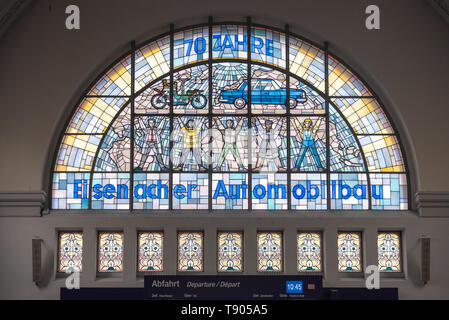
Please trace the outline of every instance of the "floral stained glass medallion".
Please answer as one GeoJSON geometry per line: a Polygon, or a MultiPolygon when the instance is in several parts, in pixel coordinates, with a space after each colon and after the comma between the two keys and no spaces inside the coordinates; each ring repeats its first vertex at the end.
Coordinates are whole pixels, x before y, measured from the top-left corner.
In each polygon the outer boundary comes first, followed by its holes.
{"type": "Polygon", "coordinates": [[[178,271],[203,271],[203,232],[178,232],[178,271]]]}
{"type": "Polygon", "coordinates": [[[123,272],[123,232],[98,232],[98,272],[123,272]]]}
{"type": "Polygon", "coordinates": [[[139,232],[138,237],[138,271],[140,272],[163,271],[163,232],[139,232]]]}
{"type": "Polygon", "coordinates": [[[278,272],[282,271],[283,266],[282,261],[282,232],[260,232],[257,234],[258,258],[258,262],[257,271],[273,271],[278,272]]]}
{"type": "Polygon", "coordinates": [[[401,242],[400,238],[401,238],[400,232],[378,232],[378,267],[380,271],[385,272],[401,272],[401,242]]]}
{"type": "Polygon", "coordinates": [[[218,272],[238,272],[243,271],[243,237],[241,232],[218,232],[218,272]]]}
{"type": "Polygon", "coordinates": [[[312,271],[318,272],[322,271],[322,256],[321,233],[317,232],[300,232],[297,236],[297,244],[298,266],[298,271],[312,271]]]}
{"type": "Polygon", "coordinates": [[[361,232],[338,232],[338,272],[362,272],[361,240],[361,232]]]}

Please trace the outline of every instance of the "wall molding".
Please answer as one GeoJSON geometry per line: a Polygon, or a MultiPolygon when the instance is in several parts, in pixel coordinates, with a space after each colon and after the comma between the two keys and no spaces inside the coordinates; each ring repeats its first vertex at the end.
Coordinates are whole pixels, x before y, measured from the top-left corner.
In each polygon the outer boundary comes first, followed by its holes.
{"type": "Polygon", "coordinates": [[[427,217],[449,217],[449,192],[425,192],[417,192],[415,195],[415,202],[420,216],[427,217]]]}
{"type": "Polygon", "coordinates": [[[47,194],[43,191],[23,191],[21,192],[0,192],[0,217],[32,217],[41,216],[41,212],[47,199],[47,194]]]}

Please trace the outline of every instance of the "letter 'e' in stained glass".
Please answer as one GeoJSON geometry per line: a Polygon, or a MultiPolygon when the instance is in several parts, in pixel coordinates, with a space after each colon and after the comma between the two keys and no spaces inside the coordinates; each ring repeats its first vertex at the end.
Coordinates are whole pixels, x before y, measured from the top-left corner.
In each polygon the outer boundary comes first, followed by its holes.
{"type": "Polygon", "coordinates": [[[82,232],[59,232],[58,237],[58,263],[57,272],[81,272],[82,270],[83,239],[83,235],[82,232]]]}
{"type": "Polygon", "coordinates": [[[282,254],[283,249],[282,246],[282,232],[258,232],[257,237],[257,242],[258,252],[257,256],[258,262],[257,271],[273,271],[278,272],[282,271],[283,267],[282,254]]]}
{"type": "Polygon", "coordinates": [[[178,232],[178,271],[203,271],[203,232],[178,232]]]}
{"type": "Polygon", "coordinates": [[[361,240],[361,232],[338,232],[338,272],[361,272],[362,270],[361,240]]]}
{"type": "Polygon", "coordinates": [[[138,232],[138,272],[163,271],[163,232],[138,232]]]}
{"type": "Polygon", "coordinates": [[[98,272],[108,272],[123,272],[123,232],[98,232],[98,272]]]}
{"type": "Polygon", "coordinates": [[[241,232],[218,232],[218,272],[239,272],[243,271],[243,237],[241,232]]]}
{"type": "Polygon", "coordinates": [[[310,271],[321,272],[322,270],[321,233],[317,232],[300,232],[297,236],[298,265],[298,271],[310,271]]]}
{"type": "Polygon", "coordinates": [[[401,232],[379,232],[377,241],[378,245],[378,267],[381,272],[401,272],[401,232]]]}

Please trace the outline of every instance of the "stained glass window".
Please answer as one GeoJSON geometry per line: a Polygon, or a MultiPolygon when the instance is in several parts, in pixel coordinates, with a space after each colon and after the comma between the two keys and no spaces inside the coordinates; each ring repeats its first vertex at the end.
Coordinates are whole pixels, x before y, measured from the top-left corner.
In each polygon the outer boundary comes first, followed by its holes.
{"type": "Polygon", "coordinates": [[[148,232],[138,232],[138,256],[137,271],[142,272],[163,271],[163,232],[148,232]]]}
{"type": "Polygon", "coordinates": [[[283,255],[282,236],[282,232],[257,232],[257,262],[258,260],[257,268],[258,271],[276,272],[281,272],[283,269],[283,255]]]}
{"type": "Polygon", "coordinates": [[[361,232],[338,232],[338,239],[337,243],[338,247],[338,272],[362,272],[362,255],[361,232]]]}
{"type": "Polygon", "coordinates": [[[239,272],[243,271],[243,232],[218,232],[218,272],[239,272]]]}
{"type": "Polygon", "coordinates": [[[117,272],[123,272],[123,232],[98,232],[98,272],[104,273],[117,272]]]}
{"type": "Polygon", "coordinates": [[[298,271],[322,272],[322,240],[320,232],[299,232],[297,235],[297,255],[298,271]]]}
{"type": "Polygon", "coordinates": [[[385,272],[402,272],[401,253],[401,232],[379,232],[377,240],[378,254],[378,267],[380,271],[385,272]]]}
{"type": "Polygon", "coordinates": [[[399,137],[383,104],[363,80],[348,66],[319,44],[267,27],[237,23],[214,23],[180,29],[134,47],[107,70],[86,90],[87,94],[81,97],[62,134],[56,151],[51,182],[51,209],[68,210],[98,209],[149,210],[378,210],[408,210],[410,201],[407,165],[399,137]]]}
{"type": "Polygon", "coordinates": [[[178,232],[178,271],[203,271],[203,232],[198,232],[178,232]]]}
{"type": "Polygon", "coordinates": [[[82,272],[83,245],[83,232],[73,232],[66,231],[58,233],[58,263],[57,272],[82,272]]]}

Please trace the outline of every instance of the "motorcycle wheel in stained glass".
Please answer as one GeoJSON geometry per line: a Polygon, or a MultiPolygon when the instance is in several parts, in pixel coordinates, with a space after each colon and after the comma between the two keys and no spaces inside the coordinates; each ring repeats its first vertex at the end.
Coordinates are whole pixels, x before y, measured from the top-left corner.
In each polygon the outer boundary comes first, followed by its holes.
{"type": "Polygon", "coordinates": [[[285,172],[287,167],[287,124],[285,118],[277,117],[254,117],[252,120],[252,152],[251,159],[253,162],[253,170],[263,172],[285,172]]]}
{"type": "Polygon", "coordinates": [[[209,31],[208,27],[202,27],[198,28],[195,28],[180,32],[174,34],[174,68],[196,62],[207,60],[209,57],[209,31]]]}
{"type": "Polygon", "coordinates": [[[212,203],[212,209],[230,210],[235,209],[248,210],[248,175],[244,173],[214,173],[212,176],[212,189],[215,190],[211,199],[212,203]]]}
{"type": "Polygon", "coordinates": [[[118,116],[103,138],[101,145],[98,151],[95,167],[95,171],[119,171],[121,172],[130,170],[130,145],[131,123],[131,109],[129,104],[118,116]]]}
{"type": "Polygon", "coordinates": [[[150,43],[136,50],[135,55],[135,90],[138,91],[151,82],[162,76],[170,71],[170,37],[167,36],[150,43]]]}
{"type": "Polygon", "coordinates": [[[297,234],[297,247],[298,271],[303,272],[322,272],[322,254],[321,233],[317,232],[301,232],[297,234]]]}
{"type": "Polygon", "coordinates": [[[168,117],[160,116],[136,116],[134,120],[135,122],[134,127],[135,131],[134,136],[135,141],[134,148],[134,167],[135,171],[169,171],[170,151],[170,120],[168,117]]]}
{"type": "Polygon", "coordinates": [[[153,83],[143,91],[135,97],[135,101],[134,112],[137,114],[168,114],[170,110],[170,84],[169,77],[164,77],[164,78],[153,83]]]}
{"type": "Polygon", "coordinates": [[[186,173],[174,173],[173,176],[173,195],[172,201],[173,205],[173,209],[188,209],[195,210],[208,209],[209,196],[208,191],[208,187],[209,183],[208,178],[208,174],[186,173]]]}
{"type": "Polygon", "coordinates": [[[89,97],[82,100],[72,118],[66,130],[66,134],[79,134],[83,133],[90,134],[101,134],[105,132],[108,126],[115,116],[127,101],[127,97],[89,97]]]}
{"type": "Polygon", "coordinates": [[[83,232],[68,232],[58,232],[58,263],[57,272],[82,272],[82,266],[83,244],[83,232]]]}
{"type": "Polygon", "coordinates": [[[257,232],[257,244],[258,252],[257,257],[258,261],[257,268],[258,271],[277,272],[281,272],[283,269],[282,252],[283,254],[282,241],[282,232],[257,232]]]}
{"type": "Polygon", "coordinates": [[[286,77],[285,73],[269,68],[256,65],[252,65],[251,96],[251,108],[253,114],[286,114],[286,105],[290,102],[290,106],[295,105],[296,100],[305,101],[304,92],[296,92],[291,90],[290,94],[291,96],[291,100],[287,101],[286,77]]]}
{"type": "Polygon", "coordinates": [[[212,71],[212,79],[213,89],[212,93],[213,103],[213,111],[217,113],[240,114],[248,112],[248,80],[247,82],[248,69],[247,64],[241,63],[231,63],[228,62],[224,63],[219,63],[213,64],[212,71]]]}
{"type": "Polygon", "coordinates": [[[91,173],[53,173],[52,194],[52,209],[88,209],[89,204],[88,197],[90,178],[91,173]]]}
{"type": "Polygon", "coordinates": [[[408,199],[407,176],[404,174],[394,174],[378,173],[376,174],[370,174],[370,179],[372,187],[372,210],[408,210],[408,199]]]}
{"type": "Polygon", "coordinates": [[[324,51],[302,40],[292,36],[289,37],[290,72],[305,80],[323,92],[325,91],[325,55],[324,51]]]}
{"type": "Polygon", "coordinates": [[[328,67],[329,75],[329,96],[372,96],[371,92],[367,89],[361,80],[353,74],[354,73],[332,56],[329,56],[329,63],[328,67]]]}
{"type": "Polygon", "coordinates": [[[378,252],[378,267],[379,271],[384,272],[402,272],[401,259],[401,232],[379,232],[377,240],[378,252]]]}
{"type": "Polygon", "coordinates": [[[144,272],[163,271],[163,232],[138,232],[138,263],[137,272],[144,272]]]}
{"type": "Polygon", "coordinates": [[[326,195],[327,191],[327,178],[325,173],[298,173],[291,175],[291,184],[292,188],[291,207],[292,210],[327,210],[327,199],[326,195]]]}
{"type": "Polygon", "coordinates": [[[252,173],[252,185],[253,189],[252,196],[252,210],[283,210],[288,209],[287,190],[287,174],[279,173],[252,173]]]}
{"type": "Polygon", "coordinates": [[[392,127],[385,113],[377,101],[372,98],[355,98],[357,99],[349,98],[344,99],[340,98],[335,99],[331,99],[347,120],[356,134],[393,134],[394,132],[392,127]]]}
{"type": "Polygon", "coordinates": [[[119,272],[123,272],[123,232],[98,232],[98,272],[103,273],[119,272]]]}
{"type": "Polygon", "coordinates": [[[243,272],[243,232],[218,232],[218,272],[243,272]]]}
{"type": "Polygon", "coordinates": [[[209,76],[208,65],[201,65],[175,72],[173,76],[173,105],[174,113],[183,114],[203,114],[209,112],[209,87],[208,82],[209,76]]]}
{"type": "Polygon", "coordinates": [[[135,173],[134,176],[133,199],[133,206],[134,210],[151,209],[169,210],[169,173],[135,173]]]}
{"type": "Polygon", "coordinates": [[[207,167],[209,151],[208,121],[208,117],[197,117],[188,116],[184,117],[175,117],[173,123],[174,128],[171,134],[173,145],[171,152],[171,157],[173,165],[175,171],[207,171],[207,167]]]}
{"type": "Polygon", "coordinates": [[[290,113],[294,114],[309,115],[324,115],[326,111],[325,99],[316,91],[308,85],[301,81],[293,77],[290,77],[290,98],[289,102],[290,108],[290,113]]]}
{"type": "Polygon", "coordinates": [[[405,170],[403,158],[397,138],[391,135],[385,136],[381,135],[369,136],[365,136],[359,135],[359,140],[366,158],[369,172],[404,172],[405,170]]]}
{"type": "Polygon", "coordinates": [[[290,119],[290,142],[291,150],[290,155],[291,167],[293,172],[306,171],[324,171],[326,166],[326,132],[325,117],[295,117],[290,119]]]}
{"type": "Polygon", "coordinates": [[[215,59],[247,59],[247,27],[239,25],[217,25],[212,27],[212,57],[215,59]]]}
{"type": "Polygon", "coordinates": [[[331,191],[330,199],[331,209],[340,210],[366,210],[369,208],[368,191],[367,175],[354,173],[352,174],[339,174],[330,174],[330,193],[331,191]]]}
{"type": "Polygon", "coordinates": [[[214,171],[243,171],[247,170],[249,157],[248,152],[248,119],[243,117],[234,117],[220,116],[212,119],[212,128],[211,132],[212,142],[212,162],[214,165],[214,171]]]}
{"type": "Polygon", "coordinates": [[[286,67],[286,44],[285,35],[282,33],[263,28],[251,28],[251,56],[252,60],[262,62],[284,68],[286,67]]]}
{"type": "Polygon", "coordinates": [[[130,175],[129,173],[93,173],[92,186],[92,209],[129,209],[130,175]]]}
{"type": "Polygon", "coordinates": [[[87,95],[110,96],[122,96],[131,94],[131,56],[129,55],[120,61],[107,71],[105,75],[98,80],[96,84],[91,88],[87,95]]]}
{"type": "Polygon", "coordinates": [[[338,272],[362,272],[362,259],[361,236],[361,232],[338,232],[338,272]]]}
{"type": "Polygon", "coordinates": [[[365,166],[362,152],[357,142],[357,138],[350,129],[345,121],[331,104],[329,107],[329,150],[330,170],[334,172],[360,172],[365,170],[365,166]]]}
{"type": "Polygon", "coordinates": [[[65,135],[60,146],[58,153],[55,167],[55,171],[89,171],[92,169],[94,157],[101,139],[101,135],[65,135]]]}
{"type": "Polygon", "coordinates": [[[196,271],[198,272],[203,271],[203,232],[178,232],[178,271],[196,271]]]}

